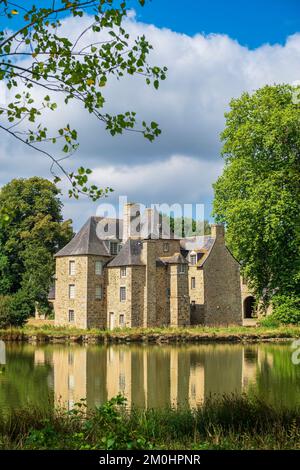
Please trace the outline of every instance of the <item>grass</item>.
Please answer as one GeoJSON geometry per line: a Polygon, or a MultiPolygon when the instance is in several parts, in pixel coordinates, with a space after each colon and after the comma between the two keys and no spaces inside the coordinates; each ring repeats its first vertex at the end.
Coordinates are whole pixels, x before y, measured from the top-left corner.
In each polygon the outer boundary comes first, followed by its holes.
{"type": "Polygon", "coordinates": [[[61,327],[46,323],[38,325],[28,323],[22,328],[13,328],[2,330],[0,328],[0,338],[9,335],[18,335],[48,337],[78,336],[82,335],[106,337],[119,337],[121,338],[125,336],[136,340],[138,336],[147,337],[155,335],[165,336],[167,338],[182,335],[186,337],[193,337],[197,336],[202,337],[213,339],[235,337],[238,339],[245,339],[253,337],[265,339],[268,338],[291,338],[300,337],[300,325],[264,326],[249,327],[245,326],[208,327],[200,326],[180,328],[173,328],[169,327],[163,328],[156,327],[152,328],[130,328],[116,329],[112,331],[96,329],[85,330],[72,327],[61,327]]]}
{"type": "Polygon", "coordinates": [[[256,398],[225,396],[219,399],[209,399],[200,407],[194,410],[188,409],[141,410],[135,409],[128,411],[125,406],[125,398],[118,396],[99,407],[88,411],[83,400],[68,412],[61,409],[51,410],[23,409],[14,411],[10,416],[5,416],[4,411],[0,412],[0,449],[75,449],[79,450],[92,449],[250,449],[300,449],[300,409],[276,409],[256,398]]]}

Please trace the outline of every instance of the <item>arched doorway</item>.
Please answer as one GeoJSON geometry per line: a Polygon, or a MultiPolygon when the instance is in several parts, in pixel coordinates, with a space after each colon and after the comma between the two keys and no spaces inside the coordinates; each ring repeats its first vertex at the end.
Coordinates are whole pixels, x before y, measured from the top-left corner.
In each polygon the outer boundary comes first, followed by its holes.
{"type": "Polygon", "coordinates": [[[244,303],[244,318],[252,318],[255,310],[255,299],[253,296],[249,296],[245,298],[244,303]]]}

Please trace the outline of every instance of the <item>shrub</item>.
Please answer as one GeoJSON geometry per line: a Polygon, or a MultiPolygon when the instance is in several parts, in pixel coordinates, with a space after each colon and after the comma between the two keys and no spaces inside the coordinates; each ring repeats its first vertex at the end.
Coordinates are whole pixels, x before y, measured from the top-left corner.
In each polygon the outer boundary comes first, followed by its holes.
{"type": "Polygon", "coordinates": [[[273,318],[281,323],[286,324],[300,324],[300,297],[295,295],[288,296],[284,295],[274,297],[274,311],[272,315],[273,318]]]}
{"type": "Polygon", "coordinates": [[[10,310],[10,297],[8,296],[0,296],[0,328],[5,328],[7,327],[9,323],[8,318],[9,320],[10,310]]]}
{"type": "Polygon", "coordinates": [[[23,326],[28,318],[34,311],[34,304],[23,291],[19,291],[11,296],[0,296],[0,328],[6,328],[12,326],[23,326]]]}

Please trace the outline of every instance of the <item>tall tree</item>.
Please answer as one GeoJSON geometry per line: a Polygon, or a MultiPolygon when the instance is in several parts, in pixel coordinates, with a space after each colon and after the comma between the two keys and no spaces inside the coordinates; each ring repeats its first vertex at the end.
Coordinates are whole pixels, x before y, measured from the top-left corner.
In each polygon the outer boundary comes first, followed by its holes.
{"type": "Polygon", "coordinates": [[[54,272],[54,265],[53,254],[70,240],[73,233],[70,220],[63,221],[61,212],[62,204],[59,196],[60,192],[52,182],[42,178],[34,177],[27,179],[15,179],[0,189],[0,210],[3,205],[8,208],[11,216],[0,232],[0,294],[4,295],[17,293],[21,288],[32,300],[46,302],[48,292],[54,272]]]}
{"type": "Polygon", "coordinates": [[[218,221],[227,223],[227,241],[234,255],[241,261],[244,272],[256,293],[268,303],[275,296],[296,296],[300,294],[300,119],[300,103],[296,95],[299,90],[287,85],[276,86],[266,86],[252,94],[245,93],[239,98],[231,101],[230,110],[226,115],[226,126],[222,136],[224,143],[222,154],[225,160],[225,170],[215,185],[214,215],[218,221]]]}
{"type": "MultiPolygon", "coordinates": [[[[153,141],[161,132],[156,122],[147,123],[136,116],[134,111],[126,109],[115,115],[108,112],[105,96],[105,88],[115,77],[120,81],[123,77],[138,76],[157,89],[161,80],[166,78],[166,68],[149,65],[147,61],[151,46],[144,36],[131,38],[123,25],[127,12],[127,0],[46,0],[42,2],[24,2],[0,0],[0,17],[7,20],[0,30],[0,81],[7,89],[7,103],[0,106],[1,123],[0,128],[2,135],[8,134],[34,151],[38,151],[50,158],[52,172],[57,183],[62,175],[70,182],[69,195],[78,198],[79,193],[85,194],[95,200],[109,192],[111,188],[100,188],[88,185],[88,176],[92,171],[81,166],[77,171],[69,173],[64,166],[63,157],[70,155],[78,147],[77,131],[68,123],[58,129],[54,133],[50,132],[46,124],[47,114],[58,111],[60,96],[65,104],[74,101],[79,103],[96,119],[100,121],[111,135],[121,134],[126,130],[139,132],[148,140],[153,141]],[[63,21],[67,17],[75,18],[80,30],[76,37],[66,37],[64,33],[63,21]],[[54,145],[55,151],[48,150],[50,142],[54,145]]],[[[0,216],[5,221],[9,215],[5,210],[0,216]]],[[[144,5],[145,0],[136,0],[139,4],[144,5]]]]}

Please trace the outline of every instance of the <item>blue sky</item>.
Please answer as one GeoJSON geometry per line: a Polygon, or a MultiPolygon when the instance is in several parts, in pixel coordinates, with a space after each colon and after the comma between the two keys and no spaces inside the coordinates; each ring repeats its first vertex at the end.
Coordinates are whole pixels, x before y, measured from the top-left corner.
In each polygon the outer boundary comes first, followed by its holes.
{"type": "MultiPolygon", "coordinates": [[[[157,91],[147,87],[141,78],[130,79],[110,84],[104,92],[111,113],[135,110],[142,119],[158,121],[162,129],[162,134],[153,145],[133,133],[112,138],[98,121],[89,116],[80,106],[59,104],[59,111],[50,115],[48,125],[56,129],[68,123],[78,130],[80,147],[71,160],[65,162],[67,169],[75,169],[82,165],[93,169],[93,182],[102,187],[107,186],[113,187],[115,191],[106,202],[118,203],[118,196],[127,195],[129,200],[147,204],[156,203],[205,204],[205,217],[211,218],[213,192],[212,185],[223,171],[223,162],[220,156],[221,144],[219,136],[225,125],[224,113],[228,110],[230,100],[241,95],[245,90],[251,92],[267,84],[282,83],[293,83],[300,80],[300,0],[240,0],[193,0],[186,2],[175,0],[153,0],[141,8],[135,0],[130,0],[130,5],[136,9],[125,24],[132,38],[144,34],[154,48],[150,59],[150,63],[168,67],[168,78],[157,91]]],[[[0,138],[0,186],[17,176],[26,177],[37,175],[50,178],[49,161],[17,144],[5,135],[0,138]]],[[[74,226],[77,230],[87,217],[97,212],[98,206],[85,199],[74,201],[64,196],[64,216],[73,218],[74,226]]],[[[83,25],[81,21],[68,18],[64,22],[64,35],[69,36],[81,33],[83,25]]],[[[9,24],[12,30],[21,22],[17,15],[9,24]]],[[[31,4],[33,0],[27,0],[24,4],[31,4]]]]}
{"type": "MultiPolygon", "coordinates": [[[[198,33],[217,33],[226,34],[235,39],[241,44],[250,48],[256,48],[265,43],[284,43],[287,36],[300,30],[300,0],[192,0],[188,1],[176,0],[153,0],[146,2],[145,7],[137,7],[138,19],[147,23],[152,23],[159,27],[166,27],[178,32],[182,32],[191,35],[198,33]]],[[[132,5],[136,4],[136,0],[131,0],[132,5]]]]}

